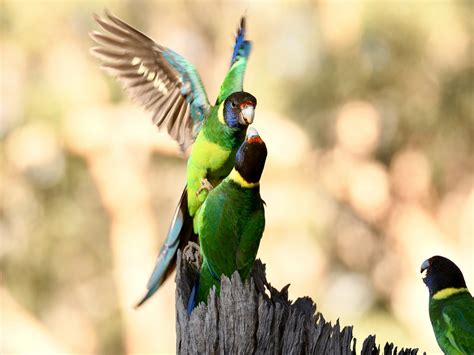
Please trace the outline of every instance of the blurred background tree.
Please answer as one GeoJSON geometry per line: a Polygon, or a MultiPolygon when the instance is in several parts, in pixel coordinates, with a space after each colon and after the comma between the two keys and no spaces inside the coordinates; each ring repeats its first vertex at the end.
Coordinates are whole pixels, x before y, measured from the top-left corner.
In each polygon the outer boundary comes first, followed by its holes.
{"type": "Polygon", "coordinates": [[[141,297],[184,181],[185,163],[173,141],[152,126],[149,115],[126,97],[117,83],[102,73],[88,51],[92,43],[87,33],[96,28],[91,15],[107,9],[196,64],[212,102],[227,68],[234,34],[241,14],[247,9],[249,37],[254,43],[244,86],[259,99],[255,124],[269,146],[269,158],[262,182],[262,195],[267,203],[267,227],[258,256],[267,264],[268,278],[277,288],[291,282],[290,297],[311,295],[327,318],[354,325],[358,338],[375,332],[380,342],[388,341],[434,353],[439,352],[430,327],[427,309],[427,293],[418,272],[421,261],[435,254],[443,254],[459,263],[470,286],[474,280],[473,99],[473,3],[469,1],[403,2],[392,1],[298,2],[247,2],[11,1],[0,3],[1,104],[0,109],[1,165],[0,236],[2,353],[50,351],[96,353],[174,352],[174,283],[169,281],[161,292],[139,311],[131,307],[141,297]]]}

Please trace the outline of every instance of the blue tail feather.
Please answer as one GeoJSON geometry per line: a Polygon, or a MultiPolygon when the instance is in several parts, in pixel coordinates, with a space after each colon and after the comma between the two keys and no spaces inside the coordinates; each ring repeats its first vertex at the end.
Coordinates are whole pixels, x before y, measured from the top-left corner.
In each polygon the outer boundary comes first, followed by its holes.
{"type": "Polygon", "coordinates": [[[187,245],[189,241],[197,241],[197,237],[194,233],[193,228],[193,221],[189,214],[187,202],[187,191],[185,187],[177,207],[164,244],[161,249],[156,261],[156,263],[147,285],[148,291],[136,306],[139,307],[155,293],[173,271],[176,266],[177,249],[181,250],[187,245]]]}
{"type": "Polygon", "coordinates": [[[199,290],[199,275],[197,276],[192,289],[190,295],[187,306],[187,311],[189,316],[191,314],[193,310],[196,305],[198,292],[199,290]]]}
{"type": "Polygon", "coordinates": [[[241,18],[240,25],[236,36],[231,63],[231,67],[239,57],[246,57],[249,55],[251,46],[249,41],[245,39],[246,29],[246,21],[245,16],[241,18]]]}

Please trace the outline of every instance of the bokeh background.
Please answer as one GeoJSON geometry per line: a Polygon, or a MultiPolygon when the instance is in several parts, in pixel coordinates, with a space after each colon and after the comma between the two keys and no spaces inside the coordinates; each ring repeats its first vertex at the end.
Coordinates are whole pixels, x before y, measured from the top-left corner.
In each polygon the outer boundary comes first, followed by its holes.
{"type": "Polygon", "coordinates": [[[0,136],[2,145],[0,181],[1,352],[110,354],[175,352],[174,281],[168,281],[161,291],[138,311],[132,307],[142,294],[184,183],[186,164],[175,143],[153,126],[148,114],[126,97],[118,84],[99,70],[97,61],[89,55],[89,32],[98,28],[91,15],[106,8],[189,60],[197,67],[212,102],[229,64],[233,38],[240,16],[247,11],[248,36],[254,43],[244,87],[259,99],[255,124],[270,149],[262,184],[262,195],[267,204],[267,226],[258,255],[267,265],[269,282],[279,288],[291,282],[290,297],[311,296],[327,319],[353,326],[358,338],[377,333],[377,339],[438,354],[427,311],[428,294],[418,271],[423,260],[435,254],[447,255],[462,268],[469,287],[474,290],[474,222],[473,1],[342,1],[296,2],[14,1],[1,1],[1,77],[0,136]]]}

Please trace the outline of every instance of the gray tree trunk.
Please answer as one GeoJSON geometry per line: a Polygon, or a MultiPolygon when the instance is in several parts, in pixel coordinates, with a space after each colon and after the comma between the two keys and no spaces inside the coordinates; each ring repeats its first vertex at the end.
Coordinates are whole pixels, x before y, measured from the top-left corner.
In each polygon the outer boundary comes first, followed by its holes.
{"type": "MultiPolygon", "coordinates": [[[[356,354],[356,340],[352,334],[352,326],[347,326],[342,329],[338,321],[333,325],[325,320],[322,314],[316,311],[316,306],[310,297],[299,298],[293,302],[288,299],[288,285],[279,291],[272,287],[266,279],[264,265],[257,259],[250,279],[243,284],[237,272],[233,274],[231,278],[223,277],[221,281],[221,293],[219,297],[212,290],[207,305],[200,304],[188,316],[187,305],[192,288],[198,274],[200,263],[198,247],[187,247],[183,254],[178,252],[176,282],[176,310],[177,314],[176,333],[176,349],[179,354],[334,354],[338,355],[356,354]]],[[[375,341],[375,336],[370,335],[362,343],[361,354],[380,354],[381,350],[375,341]]],[[[417,354],[418,349],[398,349],[393,343],[386,343],[383,349],[383,354],[417,354]]]]}

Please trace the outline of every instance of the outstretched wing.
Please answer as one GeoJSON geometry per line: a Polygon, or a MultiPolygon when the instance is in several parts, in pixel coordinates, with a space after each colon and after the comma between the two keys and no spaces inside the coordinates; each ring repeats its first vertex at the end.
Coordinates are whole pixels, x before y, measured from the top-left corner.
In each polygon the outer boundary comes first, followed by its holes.
{"type": "Polygon", "coordinates": [[[236,36],[230,68],[221,86],[216,105],[220,104],[222,102],[231,94],[243,90],[243,83],[244,75],[248,59],[251,49],[251,42],[245,39],[246,31],[246,21],[245,17],[242,17],[238,31],[236,36]]]}
{"type": "Polygon", "coordinates": [[[179,144],[182,150],[186,150],[194,141],[199,130],[210,109],[210,105],[200,77],[193,65],[186,61],[183,57],[169,49],[158,44],[145,35],[106,11],[104,18],[95,15],[95,19],[104,32],[93,31],[90,36],[99,45],[91,49],[92,54],[102,61],[101,68],[118,79],[133,98],[137,100],[153,113],[153,122],[160,128],[165,126],[168,132],[179,144]]]}

